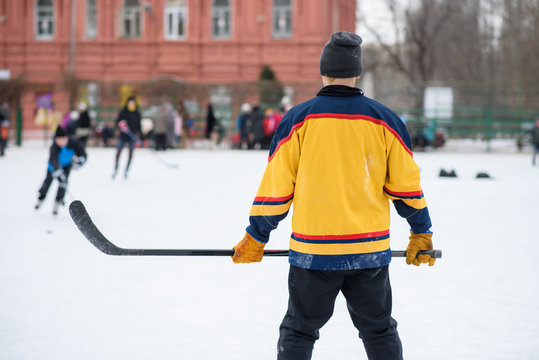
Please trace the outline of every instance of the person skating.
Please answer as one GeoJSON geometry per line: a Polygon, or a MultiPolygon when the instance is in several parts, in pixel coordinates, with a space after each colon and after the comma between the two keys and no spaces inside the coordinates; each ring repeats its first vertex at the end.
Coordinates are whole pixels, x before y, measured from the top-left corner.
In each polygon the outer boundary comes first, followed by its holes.
{"type": "Polygon", "coordinates": [[[416,256],[418,251],[432,249],[431,221],[420,183],[419,169],[412,156],[410,136],[402,122],[395,113],[385,106],[367,97],[355,85],[361,73],[361,38],[355,33],[339,32],[333,34],[322,50],[320,68],[324,86],[314,98],[294,107],[284,116],[272,140],[268,163],[250,212],[250,224],[243,239],[235,246],[234,263],[260,262],[270,233],[286,215],[294,201],[294,212],[290,242],[289,299],[288,310],[281,324],[277,350],[279,360],[310,360],[315,341],[319,338],[319,329],[331,318],[336,297],[342,291],[353,323],[358,330],[369,359],[401,360],[402,346],[397,330],[397,322],[391,317],[392,299],[388,268],[391,259],[389,230],[390,220],[389,200],[393,200],[398,213],[409,221],[411,231],[406,260],[407,264],[435,263],[427,254],[416,256]]]}
{"type": "Polygon", "coordinates": [[[93,123],[90,117],[86,103],[82,102],[78,106],[79,118],[78,116],[76,131],[75,133],[78,139],[85,148],[88,140],[87,139],[91,136],[93,123]]]}
{"type": "Polygon", "coordinates": [[[534,165],[535,167],[536,161],[536,155],[538,151],[539,153],[539,119],[535,119],[535,125],[532,131],[532,144],[533,150],[532,148],[533,153],[532,158],[532,165],[534,165]]]}
{"type": "Polygon", "coordinates": [[[58,126],[55,132],[53,144],[51,144],[46,176],[40,188],[37,202],[35,206],[35,211],[40,208],[54,179],[57,179],[59,183],[55,199],[53,210],[53,214],[56,215],[60,206],[64,206],[64,197],[67,190],[69,174],[72,169],[77,169],[84,165],[87,159],[87,155],[83,146],[78,140],[69,137],[64,127],[58,126]]]}
{"type": "Polygon", "coordinates": [[[117,150],[115,158],[115,164],[112,178],[114,179],[117,175],[119,164],[119,159],[123,148],[126,143],[129,148],[128,159],[123,177],[127,178],[132,159],[135,146],[141,136],[141,115],[138,109],[135,97],[128,97],[126,104],[119,113],[116,121],[116,125],[120,131],[120,134],[117,145],[117,150]]]}

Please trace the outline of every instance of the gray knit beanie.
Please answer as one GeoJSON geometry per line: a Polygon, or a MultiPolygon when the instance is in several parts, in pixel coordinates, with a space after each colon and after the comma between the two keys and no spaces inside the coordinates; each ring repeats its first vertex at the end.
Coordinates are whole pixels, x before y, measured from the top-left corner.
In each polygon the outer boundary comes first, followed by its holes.
{"type": "Polygon", "coordinates": [[[360,36],[354,33],[344,32],[337,32],[332,34],[330,39],[325,45],[322,51],[320,61],[320,74],[330,77],[337,78],[349,78],[358,76],[362,73],[361,52],[360,44],[363,42],[360,36]]]}

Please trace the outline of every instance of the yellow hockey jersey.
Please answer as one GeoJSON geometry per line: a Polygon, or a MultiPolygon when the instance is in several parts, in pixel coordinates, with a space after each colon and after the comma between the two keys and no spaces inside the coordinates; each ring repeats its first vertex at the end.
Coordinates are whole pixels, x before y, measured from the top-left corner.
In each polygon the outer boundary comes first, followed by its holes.
{"type": "Polygon", "coordinates": [[[360,89],[333,85],[324,87],[315,98],[294,107],[283,118],[272,141],[268,163],[250,212],[250,224],[246,231],[259,242],[267,243],[270,233],[287,214],[293,202],[293,212],[289,262],[296,267],[320,270],[343,270],[369,268],[387,265],[390,261],[390,216],[389,199],[393,201],[399,214],[407,219],[414,233],[430,232],[431,223],[420,183],[419,171],[412,154],[410,137],[400,118],[385,106],[364,96],[360,89]]]}

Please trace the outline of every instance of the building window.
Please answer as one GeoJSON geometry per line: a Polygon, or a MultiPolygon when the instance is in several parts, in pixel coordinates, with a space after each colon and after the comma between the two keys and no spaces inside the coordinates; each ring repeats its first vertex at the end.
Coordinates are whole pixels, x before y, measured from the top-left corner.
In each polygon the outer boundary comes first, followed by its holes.
{"type": "Polygon", "coordinates": [[[96,0],[87,0],[86,17],[86,39],[95,39],[97,36],[97,9],[96,0]]]}
{"type": "Polygon", "coordinates": [[[231,8],[230,1],[226,0],[213,0],[212,13],[212,36],[215,38],[230,38],[231,34],[231,8]]]}
{"type": "Polygon", "coordinates": [[[36,39],[40,39],[49,40],[53,38],[54,34],[54,7],[53,0],[39,0],[36,2],[35,15],[35,33],[36,39]]]}
{"type": "Polygon", "coordinates": [[[187,22],[187,8],[185,0],[167,0],[165,8],[165,24],[164,29],[165,33],[164,35],[166,39],[170,39],[172,40],[185,38],[186,34],[187,22]]]}
{"type": "Polygon", "coordinates": [[[141,8],[139,0],[125,0],[124,4],[123,13],[123,38],[137,38],[141,36],[141,8]]]}
{"type": "Polygon", "coordinates": [[[273,0],[273,38],[288,38],[292,36],[292,0],[273,0]]]}

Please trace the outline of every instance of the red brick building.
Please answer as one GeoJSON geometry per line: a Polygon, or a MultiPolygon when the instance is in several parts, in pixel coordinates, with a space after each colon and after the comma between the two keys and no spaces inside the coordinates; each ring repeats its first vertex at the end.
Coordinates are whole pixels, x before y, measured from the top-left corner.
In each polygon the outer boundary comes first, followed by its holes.
{"type": "Polygon", "coordinates": [[[263,65],[269,65],[280,82],[294,91],[293,101],[297,103],[312,95],[310,91],[300,90],[319,86],[318,64],[321,48],[333,31],[355,31],[356,0],[16,0],[0,0],[0,69],[9,74],[12,82],[21,81],[25,86],[10,103],[17,102],[22,110],[24,131],[39,128],[35,122],[37,99],[44,94],[51,94],[54,110],[65,113],[81,100],[90,102],[90,107],[119,106],[121,99],[131,92],[138,92],[145,106],[155,89],[174,89],[172,96],[207,98],[216,89],[227,94],[232,112],[236,112],[237,104],[253,94],[253,90],[239,91],[239,84],[257,83],[263,65]]]}

